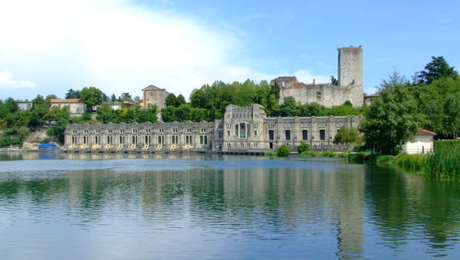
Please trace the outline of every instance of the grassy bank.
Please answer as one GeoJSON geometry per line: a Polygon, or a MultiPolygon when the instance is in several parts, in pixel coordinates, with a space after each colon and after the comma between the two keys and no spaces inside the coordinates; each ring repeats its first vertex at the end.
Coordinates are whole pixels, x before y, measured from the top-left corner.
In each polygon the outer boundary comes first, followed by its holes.
{"type": "Polygon", "coordinates": [[[347,156],[348,162],[363,163],[374,163],[380,165],[396,165],[408,169],[417,171],[427,176],[436,178],[460,180],[460,141],[437,141],[435,144],[435,153],[431,155],[425,155],[415,154],[417,155],[400,154],[396,156],[388,155],[379,155],[367,152],[352,153],[347,156]]]}

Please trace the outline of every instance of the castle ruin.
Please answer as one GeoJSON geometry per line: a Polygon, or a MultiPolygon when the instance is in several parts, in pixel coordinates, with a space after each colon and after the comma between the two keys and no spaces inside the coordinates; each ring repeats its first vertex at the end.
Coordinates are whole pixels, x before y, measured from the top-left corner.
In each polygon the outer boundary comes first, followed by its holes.
{"type": "Polygon", "coordinates": [[[311,84],[307,84],[297,81],[297,78],[293,76],[283,76],[272,80],[270,84],[273,85],[276,83],[280,86],[280,104],[284,103],[284,98],[290,96],[294,97],[296,101],[303,104],[316,102],[326,107],[338,106],[343,105],[346,101],[350,101],[355,107],[362,107],[364,97],[363,88],[363,55],[362,46],[356,47],[351,46],[349,47],[338,48],[338,85],[326,84],[317,84],[314,82],[311,84]]]}

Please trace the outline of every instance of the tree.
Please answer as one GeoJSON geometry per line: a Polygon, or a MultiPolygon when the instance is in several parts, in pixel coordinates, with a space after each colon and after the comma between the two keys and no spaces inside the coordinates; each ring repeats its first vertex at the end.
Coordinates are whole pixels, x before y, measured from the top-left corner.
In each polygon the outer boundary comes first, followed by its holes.
{"type": "Polygon", "coordinates": [[[47,132],[48,135],[53,136],[57,139],[60,144],[64,143],[65,131],[67,125],[70,124],[70,117],[67,109],[63,109],[64,112],[59,119],[47,132]]]}
{"type": "Polygon", "coordinates": [[[295,101],[295,98],[291,96],[289,96],[284,98],[284,102],[279,108],[279,115],[283,117],[293,117],[298,115],[299,113],[298,108],[295,101]]]}
{"type": "Polygon", "coordinates": [[[359,141],[359,137],[358,139],[359,134],[355,129],[346,127],[347,126],[341,126],[333,141],[334,144],[341,144],[358,143],[359,141]]]}
{"type": "Polygon", "coordinates": [[[176,97],[175,94],[171,93],[165,98],[165,102],[167,106],[169,106],[178,107],[179,105],[176,97]]]}
{"type": "Polygon", "coordinates": [[[281,145],[277,150],[277,156],[282,157],[286,157],[290,154],[290,150],[288,146],[285,144],[281,145]]]}
{"type": "Polygon", "coordinates": [[[49,106],[45,99],[40,95],[36,95],[38,96],[34,99],[32,101],[31,113],[30,118],[29,125],[34,128],[43,126],[46,121],[46,116],[48,112],[49,108],[49,106]]]}
{"type": "Polygon", "coordinates": [[[142,109],[138,110],[137,122],[139,123],[143,123],[148,122],[157,123],[158,121],[157,115],[156,114],[157,110],[157,106],[153,105],[147,109],[142,109]]]}
{"type": "Polygon", "coordinates": [[[177,96],[178,107],[179,106],[183,104],[187,104],[186,103],[185,97],[181,94],[177,96]]]}
{"type": "Polygon", "coordinates": [[[104,104],[97,109],[97,114],[96,119],[104,124],[106,124],[112,122],[113,122],[114,116],[114,112],[112,108],[108,105],[106,104],[104,104]]]}
{"type": "Polygon", "coordinates": [[[338,84],[339,84],[337,79],[332,75],[330,76],[331,78],[331,83],[330,84],[334,86],[338,86],[338,84]]]}
{"type": "Polygon", "coordinates": [[[73,89],[69,89],[67,93],[66,94],[65,99],[80,99],[81,97],[81,92],[78,90],[74,91],[73,89]]]}
{"type": "Polygon", "coordinates": [[[402,145],[414,137],[421,122],[421,116],[416,113],[416,102],[407,89],[408,81],[400,82],[401,77],[397,72],[393,72],[389,81],[382,81],[381,88],[380,98],[375,100],[365,112],[364,119],[359,130],[363,132],[367,146],[371,147],[384,154],[398,154],[402,145]],[[394,82],[389,84],[387,82],[394,82]]]}
{"type": "Polygon", "coordinates": [[[434,80],[443,78],[448,77],[455,79],[459,76],[457,71],[455,71],[454,67],[450,67],[442,55],[437,57],[432,56],[432,61],[425,66],[425,70],[421,71],[417,76],[419,80],[418,84],[431,84],[434,80]]]}
{"type": "Polygon", "coordinates": [[[458,135],[458,131],[460,126],[460,92],[456,92],[448,97],[445,104],[446,126],[449,126],[450,131],[453,135],[453,139],[457,139],[458,135]]]}
{"type": "Polygon", "coordinates": [[[92,111],[94,106],[100,105],[103,101],[104,100],[103,98],[105,94],[99,89],[95,87],[86,87],[82,89],[81,94],[81,99],[83,99],[90,110],[92,111]]]}
{"type": "Polygon", "coordinates": [[[310,149],[309,144],[305,143],[306,142],[301,141],[300,145],[296,147],[299,154],[303,153],[301,152],[309,151],[310,149]]]}
{"type": "Polygon", "coordinates": [[[53,94],[49,94],[51,95],[47,95],[45,99],[48,101],[52,99],[57,99],[57,96],[53,94]]]}

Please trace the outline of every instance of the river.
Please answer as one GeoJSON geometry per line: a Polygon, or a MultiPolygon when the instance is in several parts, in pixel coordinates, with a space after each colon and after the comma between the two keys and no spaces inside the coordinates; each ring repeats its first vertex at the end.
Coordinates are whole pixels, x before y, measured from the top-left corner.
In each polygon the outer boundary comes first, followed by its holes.
{"type": "Polygon", "coordinates": [[[426,179],[418,175],[391,168],[363,165],[346,164],[334,159],[271,158],[265,157],[174,154],[62,154],[38,153],[0,153],[0,259],[353,259],[357,258],[374,259],[422,259],[438,257],[445,259],[460,259],[460,184],[453,182],[426,179]]]}

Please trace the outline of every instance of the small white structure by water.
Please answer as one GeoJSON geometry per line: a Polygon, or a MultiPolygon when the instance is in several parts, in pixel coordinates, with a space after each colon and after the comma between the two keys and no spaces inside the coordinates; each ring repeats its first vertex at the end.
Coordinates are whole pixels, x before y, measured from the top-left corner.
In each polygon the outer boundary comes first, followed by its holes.
{"type": "Polygon", "coordinates": [[[436,133],[420,128],[417,132],[414,142],[407,142],[402,148],[402,152],[404,152],[408,154],[423,154],[432,153],[434,150],[434,136],[436,136],[436,133]]]}

